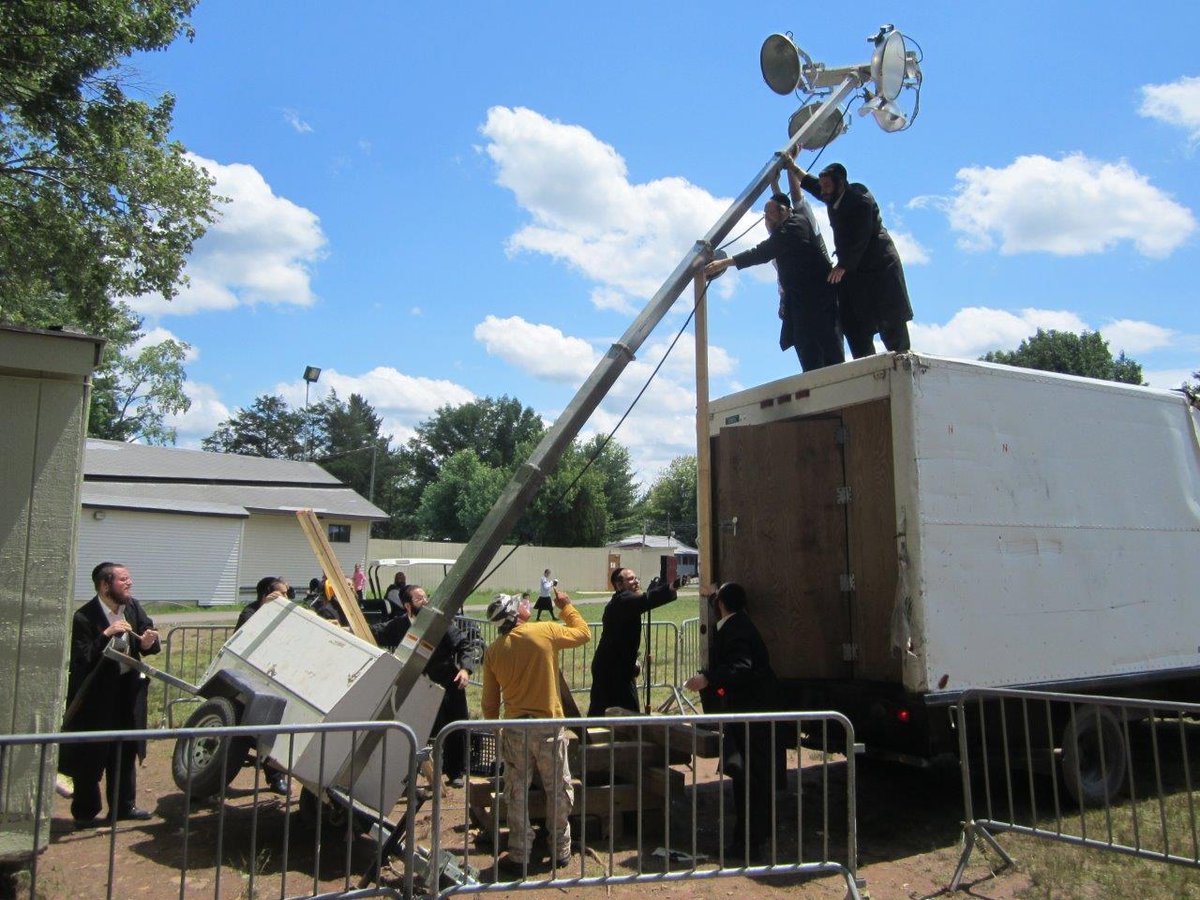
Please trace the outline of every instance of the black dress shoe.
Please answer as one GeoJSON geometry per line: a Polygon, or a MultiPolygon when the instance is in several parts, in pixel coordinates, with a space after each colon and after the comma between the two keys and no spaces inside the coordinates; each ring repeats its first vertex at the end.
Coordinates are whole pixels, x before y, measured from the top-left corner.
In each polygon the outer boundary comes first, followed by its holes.
{"type": "Polygon", "coordinates": [[[74,826],[75,830],[87,830],[101,827],[106,824],[106,820],[96,817],[88,819],[74,819],[74,826]]]}
{"type": "Polygon", "coordinates": [[[151,819],[153,815],[152,813],[134,806],[119,812],[117,816],[118,820],[124,820],[143,821],[151,819]]]}

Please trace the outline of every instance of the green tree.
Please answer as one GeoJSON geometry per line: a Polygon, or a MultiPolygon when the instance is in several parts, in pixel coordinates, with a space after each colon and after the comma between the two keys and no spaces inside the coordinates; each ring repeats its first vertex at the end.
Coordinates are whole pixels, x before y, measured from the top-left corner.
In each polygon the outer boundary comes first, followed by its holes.
{"type": "Polygon", "coordinates": [[[601,478],[606,510],[606,520],[605,532],[600,543],[627,535],[641,525],[637,507],[638,493],[629,450],[614,440],[604,444],[604,437],[597,435],[582,445],[581,452],[588,460],[597,454],[598,447],[603,446],[593,466],[601,478]]]}
{"type": "Polygon", "coordinates": [[[512,397],[478,399],[456,407],[443,406],[429,419],[416,426],[415,435],[400,449],[397,462],[395,527],[403,536],[414,537],[425,532],[417,514],[426,487],[441,477],[441,469],[451,457],[462,450],[471,449],[482,464],[491,469],[510,471],[517,462],[517,448],[542,436],[544,428],[536,413],[512,397]]]}
{"type": "Polygon", "coordinates": [[[136,440],[151,444],[174,444],[176,430],[165,425],[165,416],[186,412],[191,406],[183,388],[185,377],[183,363],[189,348],[186,343],[171,339],[143,348],[133,355],[116,348],[111,357],[107,356],[94,378],[89,433],[93,437],[130,442],[136,440]]]}
{"type": "MultiPolygon", "coordinates": [[[[398,503],[396,485],[399,472],[397,454],[389,448],[393,437],[381,432],[382,420],[368,401],[359,394],[352,393],[347,401],[342,401],[333,390],[326,397],[312,408],[312,415],[316,422],[316,430],[323,435],[323,442],[314,448],[312,458],[330,473],[387,512],[394,513],[398,503]]],[[[372,535],[378,537],[397,537],[394,520],[373,524],[372,535]]]]}
{"type": "Polygon", "coordinates": [[[1101,333],[1084,331],[1080,334],[1062,331],[1038,329],[1035,335],[1023,341],[1015,351],[992,351],[980,358],[984,361],[1139,385],[1143,383],[1141,366],[1122,352],[1114,359],[1101,333]]]}
{"type": "Polygon", "coordinates": [[[417,520],[423,536],[435,540],[467,541],[500,494],[507,480],[506,473],[485,464],[473,449],[467,448],[452,455],[442,467],[439,477],[428,484],[423,492],[417,511],[417,520]]]}
{"type": "Polygon", "coordinates": [[[174,101],[168,94],[149,102],[126,94],[131,78],[122,61],[132,53],[165,49],[180,33],[191,39],[192,30],[185,20],[197,0],[94,0],[85,4],[47,0],[8,0],[0,5],[0,319],[37,327],[71,325],[109,341],[95,380],[90,431],[93,435],[164,442],[174,438],[163,417],[187,409],[179,345],[128,356],[143,323],[122,300],[153,292],[171,298],[182,284],[185,258],[213,219],[215,202],[209,177],[187,159],[183,145],[169,140],[174,101]]]}
{"type": "Polygon", "coordinates": [[[605,490],[605,474],[594,465],[582,471],[592,455],[574,441],[565,451],[556,469],[551,473],[518,525],[518,533],[522,540],[549,546],[567,547],[598,546],[604,542],[608,528],[608,500],[605,490]]]}
{"type": "Polygon", "coordinates": [[[642,511],[645,518],[645,526],[650,533],[674,534],[680,541],[695,547],[698,530],[696,521],[697,499],[697,471],[696,456],[686,455],[675,458],[653,481],[643,500],[642,511]]]}
{"type": "Polygon", "coordinates": [[[101,322],[112,299],[154,292],[171,297],[179,287],[187,255],[212,219],[211,179],[186,158],[184,146],[169,140],[174,101],[168,93],[151,102],[126,95],[130,77],[122,61],[132,53],[165,49],[179,35],[193,36],[186,20],[197,0],[96,0],[83,4],[52,0],[9,0],[0,6],[0,292],[9,318],[29,322],[47,301],[75,312],[68,323],[90,328],[101,322]]]}
{"type": "Polygon", "coordinates": [[[202,449],[210,451],[282,459],[301,460],[307,458],[306,439],[307,419],[303,410],[292,410],[281,396],[263,395],[256,398],[250,407],[240,409],[230,418],[221,423],[215,431],[201,441],[202,449]]]}

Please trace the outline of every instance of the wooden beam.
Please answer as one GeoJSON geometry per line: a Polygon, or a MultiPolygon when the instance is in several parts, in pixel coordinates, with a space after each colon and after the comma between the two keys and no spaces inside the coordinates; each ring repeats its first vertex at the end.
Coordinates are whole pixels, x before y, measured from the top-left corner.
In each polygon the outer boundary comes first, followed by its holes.
{"type": "Polygon", "coordinates": [[[359,638],[373,645],[378,646],[359,606],[355,595],[349,586],[335,554],[316,515],[312,509],[303,509],[295,511],[298,521],[327,579],[333,586],[334,594],[349,623],[351,631],[359,638]]]}

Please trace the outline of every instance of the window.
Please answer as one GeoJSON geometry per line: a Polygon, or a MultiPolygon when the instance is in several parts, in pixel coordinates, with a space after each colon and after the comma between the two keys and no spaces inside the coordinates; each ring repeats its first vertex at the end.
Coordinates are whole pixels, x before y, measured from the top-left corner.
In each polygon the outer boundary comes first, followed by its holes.
{"type": "Polygon", "coordinates": [[[328,525],[328,539],[330,543],[349,543],[351,539],[351,526],[348,524],[334,524],[332,523],[328,525]]]}

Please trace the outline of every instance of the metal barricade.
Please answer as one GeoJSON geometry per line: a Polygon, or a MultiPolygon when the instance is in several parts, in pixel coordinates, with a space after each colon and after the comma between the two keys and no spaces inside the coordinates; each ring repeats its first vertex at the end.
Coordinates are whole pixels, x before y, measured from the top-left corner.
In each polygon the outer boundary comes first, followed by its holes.
{"type": "MultiPolygon", "coordinates": [[[[162,670],[167,674],[183,680],[191,684],[196,684],[227,639],[237,629],[232,625],[172,626],[162,643],[163,659],[162,670]]],[[[159,726],[175,727],[174,707],[178,704],[196,704],[202,699],[164,681],[162,686],[161,705],[157,719],[159,726]]],[[[149,721],[155,721],[155,717],[151,716],[149,721]]]]}
{"type": "Polygon", "coordinates": [[[0,788],[11,801],[13,790],[23,791],[30,800],[25,818],[10,814],[5,822],[6,846],[12,848],[15,831],[28,835],[28,869],[15,897],[48,897],[44,883],[54,895],[99,896],[96,867],[88,867],[72,882],[82,841],[101,841],[107,845],[106,897],[134,896],[159,879],[165,865],[176,872],[178,897],[230,896],[228,882],[244,886],[238,896],[257,896],[412,897],[415,871],[429,869],[429,856],[415,846],[416,811],[422,796],[415,787],[419,758],[414,731],[398,722],[354,722],[300,726],[227,727],[0,736],[0,788]],[[53,772],[57,750],[69,745],[105,743],[94,752],[115,754],[113,796],[120,796],[121,754],[136,752],[137,741],[147,741],[149,755],[160,753],[161,741],[173,741],[172,768],[178,792],[158,797],[158,820],[127,822],[110,809],[107,816],[63,833],[61,815],[70,816],[65,800],[54,798],[53,772]],[[154,870],[139,882],[135,856],[152,857],[154,870]],[[404,875],[384,875],[390,858],[398,859],[404,875]],[[282,771],[284,781],[274,794],[267,791],[282,771]],[[37,850],[49,832],[53,838],[43,854],[37,850]],[[375,839],[368,853],[362,836],[375,839]]]}
{"type": "Polygon", "coordinates": [[[1191,774],[1191,755],[1200,744],[1200,704],[1004,689],[981,689],[965,692],[955,707],[964,801],[964,846],[949,889],[959,887],[977,840],[993,850],[1007,865],[1013,862],[994,835],[1007,832],[1191,867],[1200,867],[1200,846],[1191,774]]]}
{"type": "Polygon", "coordinates": [[[685,619],[679,626],[679,631],[677,656],[677,683],[680,683],[692,674],[699,671],[701,663],[700,618],[696,617],[685,619]]]}
{"type": "Polygon", "coordinates": [[[434,855],[446,849],[470,861],[480,873],[479,884],[457,886],[440,894],[693,880],[725,876],[779,874],[844,878],[850,896],[858,899],[856,792],[853,725],[835,712],[644,716],[544,720],[462,721],[444,727],[434,742],[434,783],[440,783],[444,755],[451,742],[462,741],[469,747],[471,776],[461,796],[435,793],[430,838],[434,855]],[[545,819],[547,832],[513,862],[501,853],[502,833],[512,842],[509,790],[531,819],[545,819]],[[545,788],[566,778],[574,797],[568,818],[574,843],[567,859],[558,858],[554,822],[562,807],[545,788]],[[509,781],[534,766],[514,760],[527,759],[537,745],[538,764],[551,767],[530,785],[509,781]],[[744,774],[743,807],[726,797],[726,782],[744,774]],[[557,747],[555,731],[567,737],[566,755],[557,747]],[[802,737],[807,751],[795,750],[802,737]]]}

